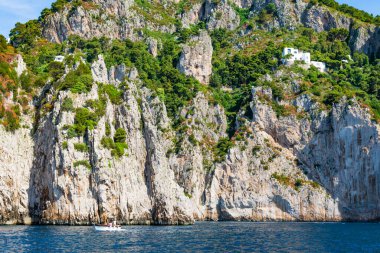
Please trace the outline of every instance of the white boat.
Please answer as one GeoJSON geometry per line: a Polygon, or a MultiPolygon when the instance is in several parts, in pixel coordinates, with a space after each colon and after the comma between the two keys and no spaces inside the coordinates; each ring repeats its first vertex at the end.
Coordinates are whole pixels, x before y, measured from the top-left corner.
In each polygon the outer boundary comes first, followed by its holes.
{"type": "Polygon", "coordinates": [[[95,230],[98,231],[124,231],[126,230],[120,227],[113,227],[98,225],[94,225],[95,230]]]}

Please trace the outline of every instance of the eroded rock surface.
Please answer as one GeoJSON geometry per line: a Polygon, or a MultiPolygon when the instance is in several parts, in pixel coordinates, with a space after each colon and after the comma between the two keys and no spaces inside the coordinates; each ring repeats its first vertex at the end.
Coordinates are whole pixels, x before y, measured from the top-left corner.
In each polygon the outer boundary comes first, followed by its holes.
{"type": "Polygon", "coordinates": [[[208,34],[206,31],[202,31],[198,36],[192,37],[188,43],[183,46],[182,53],[180,57],[178,65],[178,69],[183,73],[189,76],[192,76],[200,82],[204,84],[208,84],[212,73],[212,58],[213,50],[210,36],[208,34]]]}

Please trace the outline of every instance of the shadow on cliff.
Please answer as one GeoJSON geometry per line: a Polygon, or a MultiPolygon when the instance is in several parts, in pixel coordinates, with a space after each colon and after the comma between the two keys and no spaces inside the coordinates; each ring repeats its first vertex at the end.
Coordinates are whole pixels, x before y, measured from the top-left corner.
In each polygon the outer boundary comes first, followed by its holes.
{"type": "MultiPolygon", "coordinates": [[[[376,178],[371,178],[370,173],[374,171],[369,162],[370,156],[364,157],[360,156],[359,160],[360,167],[348,166],[351,160],[360,155],[353,153],[353,146],[347,146],[340,136],[342,129],[334,129],[333,118],[332,111],[328,116],[323,119],[319,128],[314,130],[314,135],[302,150],[298,151],[299,166],[311,180],[317,181],[330,195],[336,202],[341,220],[354,221],[361,221],[379,220],[380,214],[378,209],[379,203],[379,199],[373,197],[380,194],[376,192],[376,178]]],[[[352,145],[358,145],[362,149],[366,148],[361,142],[360,129],[358,134],[352,134],[352,145]]],[[[343,128],[350,128],[353,126],[345,124],[343,128]]]]}
{"type": "MultiPolygon", "coordinates": [[[[66,216],[60,212],[55,205],[56,200],[60,199],[64,194],[68,202],[72,203],[73,201],[71,194],[65,194],[65,190],[57,182],[57,177],[70,174],[69,168],[65,168],[64,164],[64,155],[61,147],[56,146],[59,145],[58,138],[58,126],[61,114],[54,115],[55,111],[51,111],[45,116],[41,115],[41,102],[51,88],[51,86],[47,86],[43,91],[38,99],[34,101],[36,109],[36,116],[33,130],[31,132],[34,144],[34,156],[30,175],[28,193],[28,204],[29,214],[33,224],[50,224],[54,222],[58,224],[71,224],[73,221],[70,213],[66,216]]],[[[92,193],[95,199],[97,199],[96,188],[93,184],[94,179],[92,174],[90,180],[92,193]]],[[[89,216],[89,223],[91,222],[89,216]]],[[[94,168],[93,164],[90,165],[94,168]]]]}

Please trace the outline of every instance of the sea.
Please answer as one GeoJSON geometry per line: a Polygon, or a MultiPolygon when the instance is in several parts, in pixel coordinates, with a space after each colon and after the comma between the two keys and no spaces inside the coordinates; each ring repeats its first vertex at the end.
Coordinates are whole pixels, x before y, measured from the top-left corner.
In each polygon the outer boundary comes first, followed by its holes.
{"type": "Polygon", "coordinates": [[[93,227],[57,226],[0,226],[0,252],[229,252],[308,252],[380,252],[380,223],[295,223],[289,222],[285,223],[221,222],[198,222],[191,226],[125,226],[125,231],[103,232],[95,231],[93,227]]]}

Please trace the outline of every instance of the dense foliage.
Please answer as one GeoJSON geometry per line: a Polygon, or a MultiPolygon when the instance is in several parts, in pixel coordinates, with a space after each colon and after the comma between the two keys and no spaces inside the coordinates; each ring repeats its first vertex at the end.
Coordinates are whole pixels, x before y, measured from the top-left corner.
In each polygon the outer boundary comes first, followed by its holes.
{"type": "MultiPolygon", "coordinates": [[[[294,67],[290,70],[303,76],[302,92],[310,93],[323,104],[330,106],[344,96],[349,97],[355,97],[364,104],[369,105],[372,109],[374,119],[380,119],[379,101],[380,97],[380,66],[375,59],[380,56],[373,55],[369,57],[366,55],[351,51],[347,43],[348,31],[344,29],[333,29],[328,32],[317,33],[307,28],[300,28],[294,31],[289,31],[284,29],[258,33],[261,39],[268,42],[262,45],[256,44],[254,48],[248,47],[242,50],[233,50],[233,45],[243,38],[238,37],[231,41],[232,33],[223,29],[215,30],[212,34],[213,44],[215,51],[213,62],[213,74],[210,85],[214,88],[213,92],[215,100],[226,108],[229,124],[229,133],[232,137],[236,131],[234,127],[237,113],[241,110],[245,111],[247,117],[251,117],[249,106],[252,86],[270,86],[277,101],[285,99],[284,88],[280,82],[263,82],[263,76],[272,74],[282,68],[280,60],[283,47],[292,47],[311,52],[313,60],[325,62],[329,69],[328,73],[320,73],[315,67],[308,70],[294,67]],[[224,92],[223,86],[234,88],[229,92],[224,92]]],[[[270,103],[278,115],[289,114],[288,110],[275,101],[270,103]]],[[[284,73],[284,78],[288,75],[284,73]]]]}

